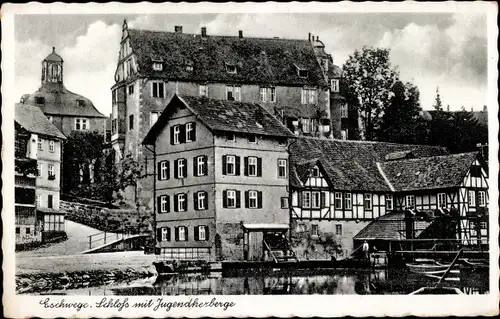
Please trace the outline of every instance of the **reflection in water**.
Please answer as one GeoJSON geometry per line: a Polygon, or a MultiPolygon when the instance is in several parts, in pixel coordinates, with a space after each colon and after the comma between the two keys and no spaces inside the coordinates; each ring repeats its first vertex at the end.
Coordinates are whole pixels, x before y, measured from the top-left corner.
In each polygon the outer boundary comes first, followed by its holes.
{"type": "MultiPolygon", "coordinates": [[[[436,280],[398,269],[374,270],[333,269],[325,270],[318,269],[309,271],[276,271],[268,273],[258,274],[253,273],[225,275],[218,274],[204,275],[199,274],[177,275],[133,282],[119,285],[91,288],[84,291],[64,291],[68,294],[89,295],[167,295],[171,296],[182,295],[263,295],[278,294],[282,295],[291,294],[356,294],[360,295],[375,294],[407,294],[424,286],[430,286],[435,284],[436,280]]],[[[488,293],[488,274],[476,276],[468,276],[467,280],[459,282],[444,282],[444,286],[457,286],[466,294],[481,294],[488,293]]]]}

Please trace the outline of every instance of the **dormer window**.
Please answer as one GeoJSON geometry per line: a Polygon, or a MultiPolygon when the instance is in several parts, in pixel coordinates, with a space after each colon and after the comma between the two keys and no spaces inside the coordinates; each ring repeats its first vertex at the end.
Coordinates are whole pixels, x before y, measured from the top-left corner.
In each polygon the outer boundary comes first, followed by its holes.
{"type": "Polygon", "coordinates": [[[44,104],[45,102],[45,98],[43,97],[35,97],[35,100],[37,104],[44,104]]]}
{"type": "Polygon", "coordinates": [[[184,63],[186,71],[190,71],[189,72],[193,71],[193,65],[192,61],[188,60],[185,60],[184,63]]]}
{"type": "Polygon", "coordinates": [[[153,62],[153,70],[156,71],[162,71],[163,69],[163,63],[161,62],[153,62]]]}
{"type": "Polygon", "coordinates": [[[191,65],[187,65],[186,67],[186,71],[193,71],[193,66],[191,65]]]}
{"type": "Polygon", "coordinates": [[[83,107],[85,106],[85,102],[82,100],[76,100],[76,103],[78,107],[83,107]]]}
{"type": "Polygon", "coordinates": [[[337,92],[338,94],[339,90],[339,80],[337,79],[332,79],[331,82],[331,91],[333,92],[337,92]]]}
{"type": "Polygon", "coordinates": [[[308,70],[305,68],[298,65],[295,65],[297,69],[298,75],[301,78],[307,78],[309,74],[308,70]]]}
{"type": "Polygon", "coordinates": [[[237,68],[236,65],[230,64],[226,64],[226,69],[227,73],[234,74],[238,73],[237,72],[237,68]]]}

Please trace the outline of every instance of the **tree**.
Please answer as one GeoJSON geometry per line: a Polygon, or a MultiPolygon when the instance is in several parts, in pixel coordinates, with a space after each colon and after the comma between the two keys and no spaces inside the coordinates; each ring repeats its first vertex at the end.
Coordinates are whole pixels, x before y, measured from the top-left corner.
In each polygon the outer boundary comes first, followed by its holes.
{"type": "Polygon", "coordinates": [[[439,91],[439,87],[437,87],[436,90],[436,95],[435,102],[433,106],[436,111],[442,111],[442,103],[439,91]]]}
{"type": "Polygon", "coordinates": [[[419,98],[420,95],[417,87],[411,83],[404,84],[398,80],[391,89],[392,93],[390,104],[385,110],[381,121],[381,125],[377,133],[377,139],[381,141],[400,143],[419,144],[425,141],[427,129],[425,127],[425,122],[420,115],[422,111],[419,98]]]}
{"type": "Polygon", "coordinates": [[[127,187],[132,186],[136,189],[138,180],[141,178],[140,164],[129,155],[116,164],[111,160],[111,156],[107,156],[104,161],[104,165],[100,165],[100,177],[95,184],[95,194],[99,196],[100,199],[110,203],[116,199],[121,199],[120,191],[124,191],[127,187]]]}
{"type": "Polygon", "coordinates": [[[343,67],[343,81],[346,86],[346,91],[348,100],[356,99],[359,102],[353,106],[358,109],[361,122],[360,134],[362,138],[369,140],[373,140],[380,123],[381,116],[385,107],[390,104],[391,89],[399,75],[397,70],[391,66],[389,58],[389,50],[385,49],[368,47],[363,47],[361,51],[357,50],[348,59],[343,67]]]}

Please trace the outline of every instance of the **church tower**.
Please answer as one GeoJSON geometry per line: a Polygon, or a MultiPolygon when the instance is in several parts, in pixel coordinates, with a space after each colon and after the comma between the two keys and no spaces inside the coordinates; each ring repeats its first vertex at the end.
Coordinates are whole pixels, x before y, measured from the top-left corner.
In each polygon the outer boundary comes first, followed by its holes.
{"type": "Polygon", "coordinates": [[[42,73],[41,77],[42,85],[46,83],[63,83],[63,59],[55,51],[55,47],[53,47],[52,53],[47,56],[42,62],[42,73]]]}

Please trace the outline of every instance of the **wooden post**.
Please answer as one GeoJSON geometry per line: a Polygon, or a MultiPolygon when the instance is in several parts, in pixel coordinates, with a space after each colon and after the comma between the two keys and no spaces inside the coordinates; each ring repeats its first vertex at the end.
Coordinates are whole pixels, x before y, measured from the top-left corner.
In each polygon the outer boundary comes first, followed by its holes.
{"type": "Polygon", "coordinates": [[[106,239],[107,235],[105,231],[104,233],[104,244],[106,244],[106,239]]]}
{"type": "Polygon", "coordinates": [[[437,288],[450,271],[453,266],[454,266],[457,261],[459,257],[462,253],[463,252],[463,248],[461,248],[458,252],[454,259],[443,275],[439,280],[435,287],[433,288],[437,288]]]}
{"type": "Polygon", "coordinates": [[[92,236],[92,235],[87,236],[89,237],[89,249],[93,248],[91,246],[92,240],[91,242],[92,236]]]}

